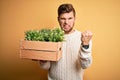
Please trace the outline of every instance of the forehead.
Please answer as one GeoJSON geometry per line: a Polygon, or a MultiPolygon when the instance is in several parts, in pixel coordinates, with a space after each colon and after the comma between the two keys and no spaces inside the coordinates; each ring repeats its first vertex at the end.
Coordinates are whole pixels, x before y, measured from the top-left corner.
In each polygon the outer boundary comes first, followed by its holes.
{"type": "Polygon", "coordinates": [[[72,12],[67,13],[63,13],[59,16],[62,18],[65,18],[74,17],[73,10],[72,12]]]}

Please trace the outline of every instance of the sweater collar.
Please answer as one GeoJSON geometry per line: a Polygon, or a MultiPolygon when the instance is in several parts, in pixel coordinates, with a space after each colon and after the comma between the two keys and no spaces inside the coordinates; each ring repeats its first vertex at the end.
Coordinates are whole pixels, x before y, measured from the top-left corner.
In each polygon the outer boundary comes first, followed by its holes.
{"type": "Polygon", "coordinates": [[[73,30],[75,31],[69,34],[65,34],[65,37],[74,36],[76,34],[77,30],[75,29],[73,30]]]}

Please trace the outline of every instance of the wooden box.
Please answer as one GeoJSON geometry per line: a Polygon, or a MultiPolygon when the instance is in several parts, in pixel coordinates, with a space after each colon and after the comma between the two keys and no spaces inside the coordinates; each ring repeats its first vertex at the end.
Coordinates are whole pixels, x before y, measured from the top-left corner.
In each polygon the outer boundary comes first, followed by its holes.
{"type": "Polygon", "coordinates": [[[57,61],[62,57],[62,42],[47,42],[37,41],[33,41],[21,40],[20,43],[20,58],[29,59],[42,60],[57,61]]]}

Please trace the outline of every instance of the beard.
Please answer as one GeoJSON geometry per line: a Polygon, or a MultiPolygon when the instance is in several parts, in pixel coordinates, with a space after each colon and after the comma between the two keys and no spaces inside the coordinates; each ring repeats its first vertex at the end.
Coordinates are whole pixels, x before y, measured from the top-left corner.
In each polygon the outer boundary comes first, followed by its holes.
{"type": "MultiPolygon", "coordinates": [[[[61,27],[61,29],[66,33],[64,34],[68,34],[73,31],[74,24],[68,29],[63,28],[65,27],[61,27]]],[[[66,24],[64,26],[66,25],[71,26],[67,24],[66,24]]]]}
{"type": "Polygon", "coordinates": [[[65,30],[63,31],[67,34],[71,32],[72,32],[73,28],[72,26],[69,30],[65,30]]]}

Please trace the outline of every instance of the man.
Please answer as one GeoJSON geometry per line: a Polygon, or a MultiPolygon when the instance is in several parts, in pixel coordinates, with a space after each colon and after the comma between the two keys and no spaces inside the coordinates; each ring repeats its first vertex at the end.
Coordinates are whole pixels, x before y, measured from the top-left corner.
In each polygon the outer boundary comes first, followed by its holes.
{"type": "Polygon", "coordinates": [[[75,14],[76,14],[74,9],[72,5],[70,4],[63,4],[59,6],[58,11],[58,21],[61,28],[65,33],[65,42],[63,42],[62,51],[62,58],[57,62],[44,61],[40,61],[40,66],[43,68],[48,70],[48,80],[83,80],[83,76],[84,70],[85,69],[91,65],[92,61],[91,50],[92,44],[91,40],[92,36],[92,33],[90,31],[86,31],[82,33],[77,30],[72,27],[74,27],[75,19],[75,14]]]}

